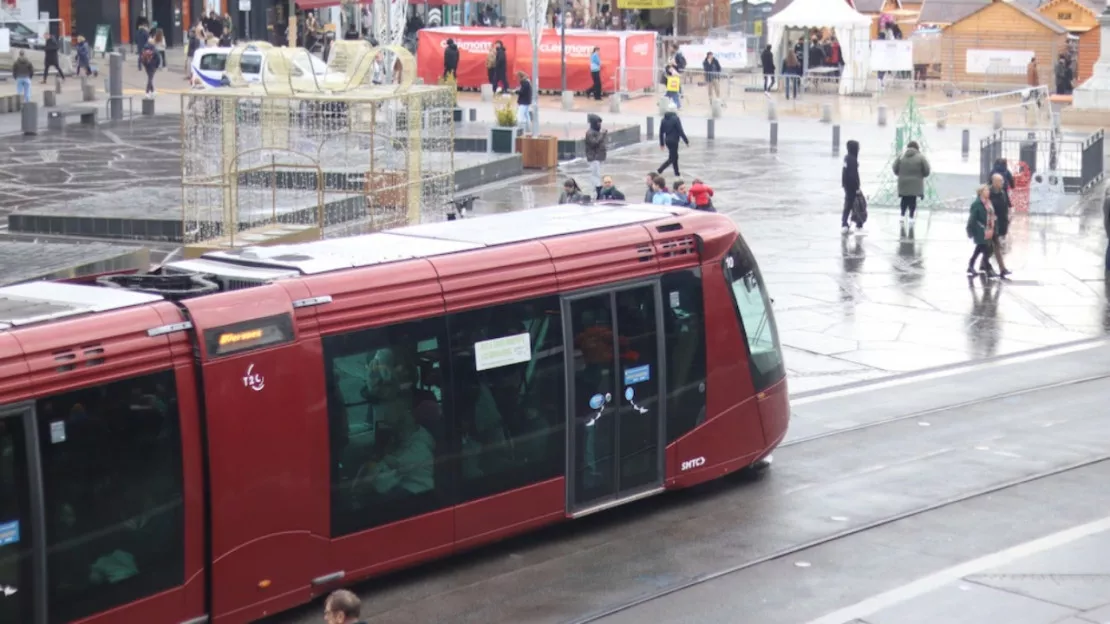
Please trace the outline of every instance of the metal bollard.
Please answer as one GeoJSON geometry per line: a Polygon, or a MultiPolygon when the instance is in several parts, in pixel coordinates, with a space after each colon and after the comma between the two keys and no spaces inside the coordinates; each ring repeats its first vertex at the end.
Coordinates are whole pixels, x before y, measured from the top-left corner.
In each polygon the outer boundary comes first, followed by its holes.
{"type": "Polygon", "coordinates": [[[771,151],[776,151],[778,142],[778,122],[773,120],[770,124],[770,145],[771,151]]]}
{"type": "Polygon", "coordinates": [[[1003,127],[1003,118],[1002,111],[994,111],[993,118],[993,127],[996,131],[1003,127]]]}
{"type": "Polygon", "coordinates": [[[711,118],[707,120],[707,140],[713,140],[715,137],[715,120],[711,118]]]}
{"type": "Polygon", "coordinates": [[[777,108],[775,102],[771,100],[767,100],[767,106],[768,120],[773,122],[777,121],[777,108]]]}
{"type": "Polygon", "coordinates": [[[943,110],[938,110],[937,117],[937,129],[944,129],[947,124],[947,112],[943,110]]]}
{"type": "Polygon", "coordinates": [[[882,127],[887,125],[888,110],[886,105],[880,105],[878,108],[878,125],[882,127]]]}
{"type": "Polygon", "coordinates": [[[151,116],[155,114],[155,100],[152,98],[144,98],[142,101],[141,110],[141,114],[145,116],[151,116]]]}
{"type": "Polygon", "coordinates": [[[47,108],[56,107],[56,98],[57,94],[55,92],[47,90],[43,90],[43,106],[47,108]]]}
{"type": "Polygon", "coordinates": [[[62,91],[62,76],[55,76],[55,88],[54,90],[56,94],[60,94],[62,91]]]}
{"type": "Polygon", "coordinates": [[[839,154],[840,144],[840,133],[841,129],[839,124],[832,126],[832,151],[834,156],[839,154]]]}
{"type": "Polygon", "coordinates": [[[481,102],[492,102],[493,100],[494,93],[492,84],[481,84],[481,102]]]}
{"type": "Polygon", "coordinates": [[[95,94],[95,85],[87,83],[82,85],[81,89],[82,95],[82,100],[86,102],[94,101],[96,99],[95,94]]]}
{"type": "Polygon", "coordinates": [[[648,115],[647,120],[647,126],[646,137],[649,141],[654,138],[654,117],[648,115]]]}
{"type": "Polygon", "coordinates": [[[965,129],[962,131],[961,146],[961,153],[964,158],[968,157],[970,150],[970,133],[969,129],[965,129]]]}
{"type": "Polygon", "coordinates": [[[563,91],[561,94],[561,98],[562,110],[567,111],[573,110],[574,106],[574,91],[563,91]]]}
{"type": "Polygon", "coordinates": [[[38,126],[38,105],[34,102],[26,102],[22,104],[21,115],[21,130],[24,135],[32,135],[37,134],[38,126]]]}
{"type": "Polygon", "coordinates": [[[832,109],[831,104],[826,103],[822,105],[821,114],[821,123],[831,123],[832,117],[832,109]]]}
{"type": "Polygon", "coordinates": [[[621,105],[621,100],[619,94],[614,93],[610,95],[609,100],[609,111],[612,113],[620,113],[621,105]]]}
{"type": "Polygon", "coordinates": [[[122,79],[124,58],[122,53],[114,52],[109,55],[108,90],[109,98],[109,119],[115,121],[121,121],[123,118],[123,83],[122,79]]]}
{"type": "Polygon", "coordinates": [[[711,116],[714,120],[722,117],[722,107],[720,99],[713,99],[711,102],[711,116]]]}
{"type": "Polygon", "coordinates": [[[477,108],[469,108],[468,111],[468,120],[471,122],[475,122],[477,117],[477,108]]]}

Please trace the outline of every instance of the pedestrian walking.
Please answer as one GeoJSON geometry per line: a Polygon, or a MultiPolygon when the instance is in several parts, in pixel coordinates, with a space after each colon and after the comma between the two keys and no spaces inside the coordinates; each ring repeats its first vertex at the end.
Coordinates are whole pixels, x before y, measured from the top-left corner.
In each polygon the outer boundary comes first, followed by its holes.
{"type": "Polygon", "coordinates": [[[667,66],[664,77],[665,91],[665,95],[674,105],[676,109],[681,109],[681,77],[676,67],[672,64],[667,66]]]}
{"type": "Polygon", "coordinates": [[[1041,101],[1039,88],[1040,86],[1039,75],[1036,63],[1036,56],[1031,57],[1026,69],[1028,91],[1023,96],[1022,100],[1023,104],[1033,100],[1039,108],[1041,105],[1041,101]]]}
{"type": "Polygon", "coordinates": [[[507,59],[506,50],[503,43],[499,40],[496,45],[497,45],[495,60],[495,78],[494,89],[495,93],[499,84],[502,92],[507,92],[510,88],[507,78],[507,59]]]}
{"type": "Polygon", "coordinates": [[[80,76],[82,68],[88,77],[92,75],[91,62],[91,50],[84,36],[77,36],[76,57],[76,75],[80,76]]]}
{"type": "Polygon", "coordinates": [[[601,167],[607,156],[607,130],[601,129],[602,119],[599,115],[590,113],[587,117],[589,127],[585,136],[585,149],[586,159],[590,168],[591,182],[595,189],[596,197],[601,199],[602,183],[601,167]]]}
{"type": "Polygon", "coordinates": [[[1062,95],[1070,95],[1073,91],[1073,75],[1070,63],[1066,53],[1061,53],[1056,64],[1055,71],[1056,93],[1062,95]]]}
{"type": "Polygon", "coordinates": [[[990,199],[990,185],[982,185],[978,190],[975,199],[971,205],[966,230],[969,237],[976,244],[967,268],[968,277],[978,276],[980,270],[993,277],[995,273],[990,265],[989,260],[993,250],[994,229],[996,224],[994,211],[990,199]],[[981,257],[980,269],[976,269],[976,260],[981,257]]]}
{"type": "Polygon", "coordinates": [[[59,64],[59,44],[57,38],[50,34],[46,34],[44,46],[44,72],[42,82],[46,83],[49,75],[49,71],[51,67],[55,68],[59,77],[64,81],[65,77],[59,64]]]}
{"type": "Polygon", "coordinates": [[[145,69],[141,58],[139,58],[142,51],[149,42],[151,37],[148,25],[144,23],[137,28],[135,38],[135,42],[137,54],[137,68],[141,71],[145,69]]]}
{"type": "Polygon", "coordinates": [[[25,50],[20,49],[17,57],[12,66],[12,73],[16,83],[17,91],[17,95],[22,96],[23,102],[27,103],[31,101],[32,78],[35,72],[32,62],[25,56],[25,50]]]}
{"type": "Polygon", "coordinates": [[[161,28],[159,28],[154,31],[152,38],[155,50],[159,57],[159,67],[162,68],[166,67],[166,48],[167,46],[164,34],[161,28]]]}
{"type": "Polygon", "coordinates": [[[764,92],[768,92],[774,87],[775,81],[775,71],[772,46],[767,44],[761,54],[761,61],[763,76],[763,88],[764,92]]]}
{"type": "Polygon", "coordinates": [[[533,97],[532,86],[528,76],[522,71],[517,71],[519,86],[517,94],[518,125],[522,126],[525,133],[530,132],[532,127],[532,121],[530,113],[533,97]]]}
{"type": "Polygon", "coordinates": [[[999,266],[999,277],[1005,278],[1012,273],[1007,268],[1004,261],[1003,246],[1007,235],[1010,218],[1010,199],[1006,190],[1004,177],[997,172],[991,175],[991,184],[989,198],[995,214],[996,221],[993,245],[994,255],[999,266]]]}
{"type": "Polygon", "coordinates": [[[592,86],[587,92],[587,98],[591,93],[599,102],[602,98],[601,65],[600,48],[595,46],[592,51],[590,57],[590,69],[592,81],[592,86]]]}
{"type": "Polygon", "coordinates": [[[624,201],[626,198],[624,194],[615,187],[612,177],[607,175],[602,178],[602,188],[599,197],[600,200],[613,201],[624,201]]]}
{"type": "Polygon", "coordinates": [[[905,152],[893,163],[893,172],[897,177],[898,194],[901,200],[901,217],[905,220],[908,212],[908,222],[911,226],[914,221],[917,202],[918,198],[924,198],[924,180],[931,174],[929,162],[921,152],[917,141],[910,141],[905,152]]]}
{"type": "Polygon", "coordinates": [[[139,55],[142,66],[145,70],[147,75],[146,96],[151,99],[155,94],[154,81],[154,77],[159,67],[160,62],[160,58],[152,41],[148,41],[146,45],[141,50],[139,55]]]}
{"type": "Polygon", "coordinates": [[[659,128],[660,149],[666,149],[668,153],[668,159],[656,170],[660,175],[668,166],[672,166],[675,176],[681,175],[679,169],[679,140],[683,141],[689,147],[689,141],[684,132],[681,121],[676,112],[673,108],[669,108],[665,114],[659,128]]]}
{"type": "MultiPolygon", "coordinates": [[[[842,188],[844,192],[844,202],[842,212],[841,226],[843,234],[850,231],[849,220],[857,197],[861,192],[861,185],[858,158],[860,146],[858,141],[850,140],[846,144],[847,154],[844,159],[842,169],[842,188]]],[[[862,223],[857,222],[857,228],[862,230],[862,223]]]]}
{"type": "Polygon", "coordinates": [[[493,87],[494,92],[496,92],[496,69],[497,47],[497,42],[491,46],[486,58],[485,64],[487,72],[488,83],[493,87]]]}
{"type": "Polygon", "coordinates": [[[718,60],[711,52],[707,52],[705,59],[703,61],[703,70],[705,74],[710,102],[720,99],[720,86],[721,66],[718,60]]]}
{"type": "Polygon", "coordinates": [[[457,45],[451,37],[446,40],[446,45],[444,53],[444,69],[443,78],[455,77],[457,81],[457,71],[459,63],[460,53],[457,45]]]}
{"type": "Polygon", "coordinates": [[[783,57],[782,78],[784,82],[785,99],[789,99],[792,91],[796,100],[799,96],[802,68],[799,57],[795,54],[788,51],[783,57]]]}
{"type": "Polygon", "coordinates": [[[361,619],[361,601],[352,591],[341,589],[331,593],[326,600],[324,606],[324,616],[325,624],[365,624],[361,619]]]}
{"type": "Polygon", "coordinates": [[[1108,238],[1105,262],[1105,269],[1108,279],[1110,279],[1110,188],[1104,194],[1102,210],[1103,210],[1104,228],[1108,238]]]}

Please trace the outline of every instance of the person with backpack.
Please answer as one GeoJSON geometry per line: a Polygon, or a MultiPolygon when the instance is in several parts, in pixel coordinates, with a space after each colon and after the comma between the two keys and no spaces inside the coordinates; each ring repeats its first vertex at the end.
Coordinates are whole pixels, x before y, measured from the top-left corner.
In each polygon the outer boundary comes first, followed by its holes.
{"type": "Polygon", "coordinates": [[[153,98],[155,93],[154,82],[154,77],[160,65],[160,57],[152,41],[148,40],[141,50],[139,57],[141,66],[145,69],[147,76],[146,97],[153,98]]]}
{"type": "MultiPolygon", "coordinates": [[[[848,233],[850,229],[849,224],[849,218],[852,214],[858,196],[861,192],[861,185],[858,158],[860,146],[858,141],[850,140],[846,144],[847,154],[844,159],[842,170],[842,188],[844,192],[844,201],[842,213],[841,226],[843,233],[848,233]]],[[[862,222],[857,221],[857,228],[862,229],[862,222]]]]}
{"type": "Polygon", "coordinates": [[[135,39],[136,49],[138,53],[137,66],[140,71],[144,69],[144,66],[140,54],[150,40],[150,33],[149,28],[145,23],[143,25],[137,28],[135,39]]]}

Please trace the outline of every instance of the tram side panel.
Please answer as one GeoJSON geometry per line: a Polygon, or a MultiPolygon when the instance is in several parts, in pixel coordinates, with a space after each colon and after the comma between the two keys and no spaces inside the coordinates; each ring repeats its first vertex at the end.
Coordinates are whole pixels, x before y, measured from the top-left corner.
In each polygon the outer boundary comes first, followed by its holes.
{"type": "Polygon", "coordinates": [[[224,293],[186,301],[201,350],[201,380],[206,411],[211,527],[212,621],[217,622],[245,622],[301,604],[312,597],[313,580],[329,573],[327,445],[327,418],[319,341],[297,339],[290,300],[286,291],[275,285],[224,293]]]}

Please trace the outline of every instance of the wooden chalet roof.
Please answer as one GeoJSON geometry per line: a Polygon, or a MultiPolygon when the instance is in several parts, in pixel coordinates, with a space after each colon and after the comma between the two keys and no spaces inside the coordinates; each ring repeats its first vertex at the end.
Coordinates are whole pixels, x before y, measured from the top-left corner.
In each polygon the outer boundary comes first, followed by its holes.
{"type": "Polygon", "coordinates": [[[991,4],[991,0],[924,0],[918,19],[918,23],[933,24],[951,24],[959,21],[991,4]]]}

